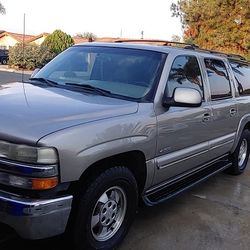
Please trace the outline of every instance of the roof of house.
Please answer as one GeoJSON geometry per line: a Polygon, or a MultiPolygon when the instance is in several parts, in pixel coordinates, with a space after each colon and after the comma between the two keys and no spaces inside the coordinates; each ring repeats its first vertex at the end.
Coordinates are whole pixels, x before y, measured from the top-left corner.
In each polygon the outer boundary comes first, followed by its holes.
{"type": "Polygon", "coordinates": [[[87,42],[89,41],[87,38],[79,37],[76,36],[74,37],[73,38],[75,44],[87,42]]]}
{"type": "Polygon", "coordinates": [[[107,37],[101,37],[103,38],[98,38],[94,41],[99,42],[116,42],[114,41],[119,40],[119,38],[107,37]]]}
{"type": "MultiPolygon", "coordinates": [[[[101,37],[103,38],[97,38],[93,41],[98,42],[116,42],[114,41],[119,40],[119,38],[105,37],[101,37]]],[[[89,39],[87,38],[75,36],[74,38],[73,36],[74,43],[77,44],[87,42],[89,42],[89,39]]]]}
{"type": "MultiPolygon", "coordinates": [[[[0,34],[0,38],[1,38],[5,36],[9,36],[16,40],[16,41],[21,42],[23,41],[23,36],[22,34],[14,33],[5,31],[1,33],[0,34]]],[[[24,39],[26,43],[27,42],[36,36],[30,35],[25,35],[24,39]]]]}
{"type": "Polygon", "coordinates": [[[48,33],[44,32],[36,36],[34,36],[27,41],[28,42],[32,42],[38,39],[44,37],[46,37],[50,34],[48,33]]]}

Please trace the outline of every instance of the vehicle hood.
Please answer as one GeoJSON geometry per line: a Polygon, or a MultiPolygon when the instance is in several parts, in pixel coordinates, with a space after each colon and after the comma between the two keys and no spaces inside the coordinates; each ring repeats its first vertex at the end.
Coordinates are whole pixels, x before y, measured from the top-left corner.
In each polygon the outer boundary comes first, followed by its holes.
{"type": "Polygon", "coordinates": [[[137,112],[138,108],[138,103],[129,101],[102,96],[67,90],[61,88],[36,86],[28,83],[21,83],[17,82],[15,83],[0,85],[0,140],[5,140],[22,143],[34,144],[42,137],[51,133],[73,126],[81,124],[109,118],[117,116],[125,115],[137,112]]]}

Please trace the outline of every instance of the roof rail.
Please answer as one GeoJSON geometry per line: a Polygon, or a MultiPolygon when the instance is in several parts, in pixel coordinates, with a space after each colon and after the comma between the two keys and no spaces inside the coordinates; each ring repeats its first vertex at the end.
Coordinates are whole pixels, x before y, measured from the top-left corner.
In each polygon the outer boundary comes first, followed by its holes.
{"type": "Polygon", "coordinates": [[[119,39],[114,41],[116,43],[139,43],[154,44],[164,46],[172,46],[177,45],[177,47],[180,47],[186,49],[196,50],[202,52],[208,53],[215,54],[226,57],[230,59],[233,59],[247,62],[246,58],[243,57],[243,56],[236,54],[230,54],[222,52],[207,49],[203,49],[198,46],[198,45],[191,43],[187,43],[171,41],[164,40],[150,39],[119,39]]]}
{"type": "Polygon", "coordinates": [[[113,42],[118,43],[127,43],[125,42],[132,43],[150,43],[158,45],[167,46],[177,45],[184,46],[184,48],[191,49],[195,49],[200,48],[197,45],[188,43],[179,42],[163,40],[151,39],[119,39],[113,42]]]}
{"type": "Polygon", "coordinates": [[[230,59],[233,59],[243,61],[247,61],[246,58],[243,57],[243,56],[236,54],[230,54],[222,52],[211,50],[198,48],[197,50],[203,52],[208,53],[215,54],[226,57],[230,59]]]}
{"type": "Polygon", "coordinates": [[[227,54],[228,57],[234,59],[242,60],[243,61],[247,61],[246,58],[240,55],[236,54],[227,54]]]}

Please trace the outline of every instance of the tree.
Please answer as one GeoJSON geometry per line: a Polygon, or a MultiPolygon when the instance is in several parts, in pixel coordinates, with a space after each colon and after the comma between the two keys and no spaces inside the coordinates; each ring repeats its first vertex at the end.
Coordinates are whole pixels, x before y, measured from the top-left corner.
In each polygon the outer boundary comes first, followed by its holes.
{"type": "Polygon", "coordinates": [[[89,40],[90,41],[94,41],[97,37],[94,33],[90,32],[85,32],[83,33],[78,33],[77,32],[76,37],[85,38],[89,40]]]}
{"type": "Polygon", "coordinates": [[[176,42],[180,42],[181,41],[181,37],[178,35],[172,35],[171,41],[176,42]]]}
{"type": "Polygon", "coordinates": [[[0,1],[0,14],[5,14],[6,12],[5,8],[0,1]]]}
{"type": "Polygon", "coordinates": [[[207,49],[211,49],[229,53],[235,53],[250,57],[250,7],[249,0],[179,0],[177,4],[171,4],[172,15],[180,18],[184,29],[184,40],[186,41],[195,43],[201,47],[207,49]]]}
{"type": "Polygon", "coordinates": [[[48,35],[44,41],[41,46],[44,46],[49,48],[53,53],[58,54],[60,53],[69,47],[73,45],[74,45],[74,41],[72,37],[69,35],[60,30],[55,30],[52,34],[48,35]]]}

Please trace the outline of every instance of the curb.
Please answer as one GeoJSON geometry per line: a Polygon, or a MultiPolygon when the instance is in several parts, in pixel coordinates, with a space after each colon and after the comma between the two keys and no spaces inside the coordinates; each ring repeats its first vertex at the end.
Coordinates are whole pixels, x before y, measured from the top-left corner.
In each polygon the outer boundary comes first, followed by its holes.
{"type": "Polygon", "coordinates": [[[9,69],[0,68],[0,71],[11,72],[15,72],[15,70],[9,69]]]}
{"type": "MultiPolygon", "coordinates": [[[[17,73],[21,74],[23,71],[21,70],[17,70],[13,69],[5,68],[0,67],[0,71],[8,72],[13,73],[17,73]]],[[[24,74],[32,74],[32,71],[24,71],[24,74]]]]}

